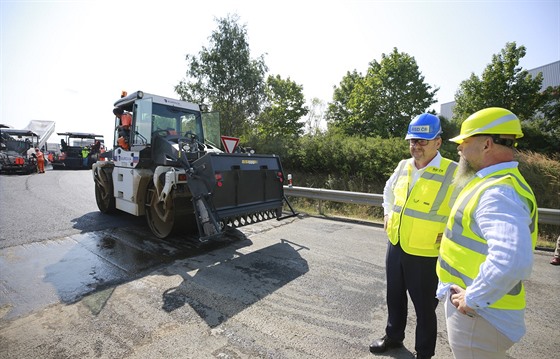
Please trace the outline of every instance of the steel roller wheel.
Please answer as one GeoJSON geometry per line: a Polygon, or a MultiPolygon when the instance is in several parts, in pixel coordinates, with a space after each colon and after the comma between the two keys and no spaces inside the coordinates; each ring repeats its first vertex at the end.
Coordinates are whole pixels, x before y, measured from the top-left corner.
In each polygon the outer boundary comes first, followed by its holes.
{"type": "Polygon", "coordinates": [[[95,196],[98,208],[103,213],[110,213],[114,212],[116,208],[115,204],[115,200],[113,192],[113,185],[111,175],[101,169],[96,169],[95,174],[95,196]]]}
{"type": "Polygon", "coordinates": [[[164,202],[160,202],[155,189],[154,185],[151,181],[147,189],[145,209],[147,222],[153,234],[157,237],[162,239],[168,237],[173,232],[175,219],[174,207],[171,205],[164,209],[164,202]]]}

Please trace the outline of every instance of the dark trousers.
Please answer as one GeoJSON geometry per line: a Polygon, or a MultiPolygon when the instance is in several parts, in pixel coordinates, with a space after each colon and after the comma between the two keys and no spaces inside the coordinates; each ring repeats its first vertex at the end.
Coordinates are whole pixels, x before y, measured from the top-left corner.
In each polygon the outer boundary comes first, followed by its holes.
{"type": "Polygon", "coordinates": [[[405,253],[398,242],[396,246],[388,242],[386,259],[387,295],[388,317],[386,334],[389,338],[400,341],[404,340],[408,309],[408,303],[407,290],[413,303],[417,317],[416,328],[415,349],[417,353],[432,357],[435,353],[437,330],[437,320],[435,311],[438,301],[435,297],[438,281],[435,269],[437,258],[416,256],[405,253]]]}

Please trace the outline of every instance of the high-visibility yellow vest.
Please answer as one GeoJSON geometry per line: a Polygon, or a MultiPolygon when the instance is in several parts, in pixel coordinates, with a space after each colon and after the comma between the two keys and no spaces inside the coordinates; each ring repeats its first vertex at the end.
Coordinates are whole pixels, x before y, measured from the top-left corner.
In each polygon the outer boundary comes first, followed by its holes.
{"type": "Polygon", "coordinates": [[[451,183],[457,166],[456,162],[442,157],[440,167],[427,167],[421,176],[416,182],[409,194],[409,185],[412,180],[412,165],[406,160],[401,161],[397,170],[398,175],[393,190],[395,199],[393,209],[389,214],[387,229],[389,240],[396,245],[399,241],[403,250],[409,254],[427,257],[438,257],[440,241],[452,206],[454,187],[451,183]]]}
{"type": "MultiPolygon", "coordinates": [[[[500,185],[512,186],[518,194],[526,199],[531,207],[531,237],[533,248],[536,246],[537,234],[538,209],[533,192],[517,168],[500,170],[488,175],[483,178],[477,177],[470,182],[460,193],[452,209],[441,244],[440,255],[436,269],[439,279],[443,282],[456,284],[463,288],[469,287],[478,274],[480,266],[486,259],[488,252],[488,245],[485,239],[472,230],[474,213],[483,192],[491,186],[500,185]]],[[[525,290],[521,280],[510,292],[496,302],[488,306],[492,308],[503,309],[523,309],[525,305],[525,290]]]]}

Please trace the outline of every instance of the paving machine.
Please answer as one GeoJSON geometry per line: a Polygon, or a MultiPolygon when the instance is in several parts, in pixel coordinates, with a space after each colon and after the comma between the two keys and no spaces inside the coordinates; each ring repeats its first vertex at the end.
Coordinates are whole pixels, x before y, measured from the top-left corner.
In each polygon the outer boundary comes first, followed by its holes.
{"type": "Polygon", "coordinates": [[[93,164],[99,159],[104,143],[103,135],[93,134],[95,133],[71,132],[59,132],[58,135],[62,137],[60,147],[60,152],[52,163],[53,169],[69,169],[73,170],[86,169],[91,169],[93,164]]]}
{"type": "MultiPolygon", "coordinates": [[[[270,219],[281,219],[285,199],[283,189],[284,175],[279,156],[248,153],[225,153],[215,144],[220,143],[219,114],[203,111],[205,106],[137,91],[129,95],[125,92],[114,104],[115,124],[115,142],[111,158],[92,164],[96,199],[99,210],[105,214],[119,210],[138,216],[146,216],[149,227],[156,237],[165,238],[174,232],[187,234],[201,241],[210,240],[219,236],[228,228],[241,226],[270,219]]],[[[296,214],[290,206],[293,213],[285,218],[296,214]]]]}
{"type": "Polygon", "coordinates": [[[33,131],[25,129],[23,130],[10,128],[5,125],[0,125],[0,173],[5,174],[28,174],[37,172],[37,163],[34,148],[38,146],[39,136],[33,131]]]}

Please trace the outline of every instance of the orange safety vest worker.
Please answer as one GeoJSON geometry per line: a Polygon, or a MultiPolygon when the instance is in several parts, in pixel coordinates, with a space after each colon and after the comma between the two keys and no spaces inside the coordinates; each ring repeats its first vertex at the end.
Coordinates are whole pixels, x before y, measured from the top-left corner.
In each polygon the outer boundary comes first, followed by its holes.
{"type": "Polygon", "coordinates": [[[43,173],[45,172],[44,167],[44,154],[37,148],[34,150],[36,151],[37,161],[38,171],[39,173],[43,173]]]}

